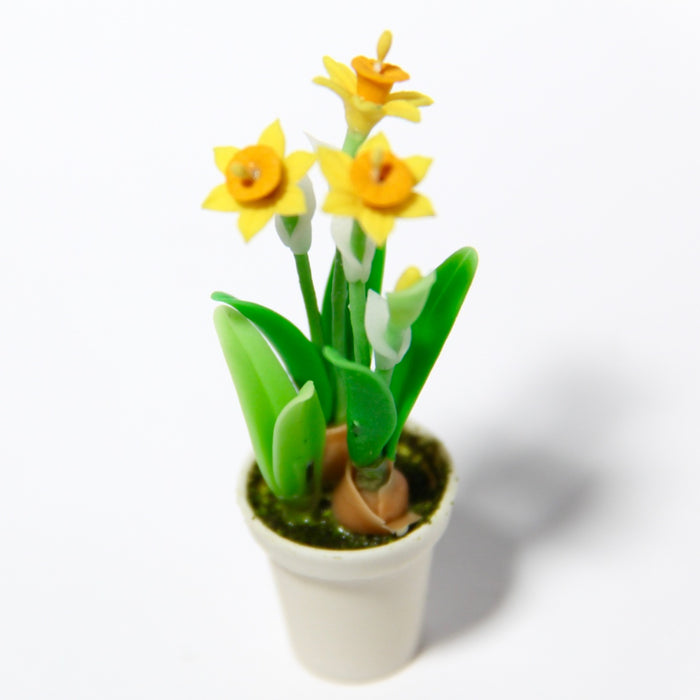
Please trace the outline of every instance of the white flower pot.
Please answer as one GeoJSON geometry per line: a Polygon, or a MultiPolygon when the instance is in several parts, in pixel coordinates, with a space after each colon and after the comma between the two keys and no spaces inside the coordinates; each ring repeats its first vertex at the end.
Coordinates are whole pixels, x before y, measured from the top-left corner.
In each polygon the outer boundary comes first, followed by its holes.
{"type": "Polygon", "coordinates": [[[314,674],[337,681],[358,682],[380,678],[398,670],[414,656],[420,639],[433,548],[446,529],[455,496],[457,480],[448,458],[450,473],[442,501],[430,520],[402,538],[388,544],[372,548],[349,551],[322,549],[296,543],[278,535],[255,516],[246,497],[248,468],[244,469],[239,483],[238,498],[245,520],[255,538],[268,554],[285,614],[292,646],[301,663],[314,674]]]}

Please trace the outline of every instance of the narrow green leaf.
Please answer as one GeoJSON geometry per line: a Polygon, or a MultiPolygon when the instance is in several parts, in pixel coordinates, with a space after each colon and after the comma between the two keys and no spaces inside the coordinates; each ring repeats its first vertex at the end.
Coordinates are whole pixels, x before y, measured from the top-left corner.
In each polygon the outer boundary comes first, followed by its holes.
{"type": "Polygon", "coordinates": [[[339,273],[341,277],[340,283],[346,291],[346,296],[341,300],[344,308],[344,315],[342,328],[344,353],[346,357],[352,357],[353,353],[353,341],[350,316],[347,297],[347,283],[344,278],[344,273],[339,251],[336,255],[331,266],[325,289],[321,315],[322,319],[322,327],[325,341],[327,345],[335,347],[333,332],[334,296],[333,297],[334,277],[336,268],[339,268],[339,273]]]}
{"type": "Polygon", "coordinates": [[[348,447],[351,460],[358,467],[369,466],[382,456],[386,444],[395,429],[397,416],[393,397],[385,383],[367,367],[345,359],[334,349],[326,347],[324,353],[327,359],[336,367],[346,387],[347,400],[348,447]]]}
{"type": "Polygon", "coordinates": [[[298,388],[308,381],[313,381],[327,422],[332,416],[334,399],[332,386],[320,351],[294,324],[270,309],[254,303],[241,300],[222,292],[214,292],[211,297],[216,301],[225,303],[236,309],[258,327],[278,353],[298,388]]]}
{"type": "Polygon", "coordinates": [[[229,370],[231,374],[247,425],[256,459],[264,478],[275,494],[278,486],[274,476],[272,453],[274,427],[280,413],[297,394],[296,390],[281,364],[259,331],[240,313],[231,307],[219,306],[214,310],[214,322],[229,370]]]}
{"type": "Polygon", "coordinates": [[[301,389],[296,397],[289,402],[279,415],[274,427],[273,442],[273,471],[282,499],[297,499],[307,494],[309,487],[307,475],[309,465],[313,463],[313,483],[316,489],[320,483],[325,437],[326,423],[313,382],[309,381],[301,389]]]}
{"type": "Polygon", "coordinates": [[[431,371],[450,332],[471,284],[478,264],[477,252],[471,248],[462,248],[454,253],[436,269],[436,279],[424,308],[417,320],[411,327],[412,338],[410,347],[403,359],[394,369],[391,384],[391,390],[396,403],[398,418],[396,428],[388,448],[387,456],[394,456],[400,433],[411,410],[431,371]]]}
{"type": "Polygon", "coordinates": [[[385,246],[376,249],[372,263],[372,266],[369,279],[367,283],[367,288],[381,294],[383,279],[386,249],[386,243],[385,246]]]}
{"type": "Polygon", "coordinates": [[[321,319],[324,338],[326,345],[332,345],[333,330],[332,329],[333,307],[333,284],[336,268],[340,263],[340,255],[337,251],[332,262],[330,268],[325,288],[321,312],[321,319]]]}

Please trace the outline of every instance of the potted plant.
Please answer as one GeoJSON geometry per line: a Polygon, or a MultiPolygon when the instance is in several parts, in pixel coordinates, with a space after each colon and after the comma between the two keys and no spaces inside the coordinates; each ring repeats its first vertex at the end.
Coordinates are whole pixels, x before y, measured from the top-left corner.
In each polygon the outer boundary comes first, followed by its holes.
{"type": "Polygon", "coordinates": [[[452,327],[475,273],[477,257],[473,248],[461,248],[425,276],[409,267],[391,292],[383,292],[383,273],[387,238],[401,218],[434,215],[430,199],[416,190],[432,162],[424,156],[399,157],[376,126],[386,115],[419,122],[420,109],[433,101],[421,93],[393,90],[410,76],[385,60],[393,39],[388,31],[379,38],[376,58],[355,57],[351,68],[326,57],[323,62],[329,75],[313,81],[334,91],[343,101],[348,132],[341,150],[316,143],[314,152],[287,152],[279,120],[267,126],[253,146],[214,148],[215,162],[223,178],[204,201],[204,208],[236,213],[239,230],[248,241],[272,221],[281,240],[293,255],[309,326],[309,336],[273,310],[224,292],[215,292],[214,322],[251,437],[255,461],[243,471],[238,496],[246,521],[270,557],[297,655],[312,672],[340,680],[366,680],[391,673],[413,656],[419,638],[432,548],[446,527],[457,481],[442,444],[422,431],[406,427],[406,421],[452,327]],[[319,306],[309,258],[316,199],[307,172],[317,162],[329,186],[321,209],[333,215],[330,227],[336,249],[319,306]]]}

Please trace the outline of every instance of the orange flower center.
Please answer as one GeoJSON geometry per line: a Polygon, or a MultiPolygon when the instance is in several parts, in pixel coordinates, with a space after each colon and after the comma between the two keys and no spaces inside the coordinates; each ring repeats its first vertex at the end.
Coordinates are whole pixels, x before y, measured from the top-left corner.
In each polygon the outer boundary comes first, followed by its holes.
{"type": "Polygon", "coordinates": [[[376,149],[363,151],[354,160],[350,170],[350,179],[354,189],[366,206],[377,208],[386,208],[401,205],[411,196],[412,190],[416,183],[412,173],[406,165],[391,152],[376,149]]]}
{"type": "Polygon", "coordinates": [[[244,203],[257,201],[271,194],[280,184],[283,174],[283,165],[281,160],[271,147],[263,145],[254,145],[242,149],[235,154],[226,169],[226,183],[229,191],[236,201],[244,203]]]}
{"type": "Polygon", "coordinates": [[[387,100],[394,83],[408,80],[410,76],[398,66],[362,56],[358,56],[353,59],[351,64],[358,76],[357,89],[358,95],[377,104],[384,104],[387,100]]]}

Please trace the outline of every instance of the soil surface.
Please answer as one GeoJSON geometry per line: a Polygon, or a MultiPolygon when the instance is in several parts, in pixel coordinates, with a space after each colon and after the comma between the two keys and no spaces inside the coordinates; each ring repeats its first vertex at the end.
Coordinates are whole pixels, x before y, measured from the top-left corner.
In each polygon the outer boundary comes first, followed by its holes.
{"type": "MultiPolygon", "coordinates": [[[[330,490],[323,493],[318,506],[313,512],[302,512],[292,509],[276,499],[263,479],[255,464],[249,474],[247,489],[248,500],[257,516],[270,528],[282,536],[302,544],[329,549],[357,549],[380,546],[398,539],[395,535],[361,535],[349,532],[338,524],[331,511],[330,490]]],[[[411,510],[423,517],[409,528],[409,533],[422,525],[438,507],[446,486],[450,468],[448,459],[441,444],[437,440],[405,429],[398,444],[395,465],[405,476],[409,483],[411,498],[411,510]]]]}

